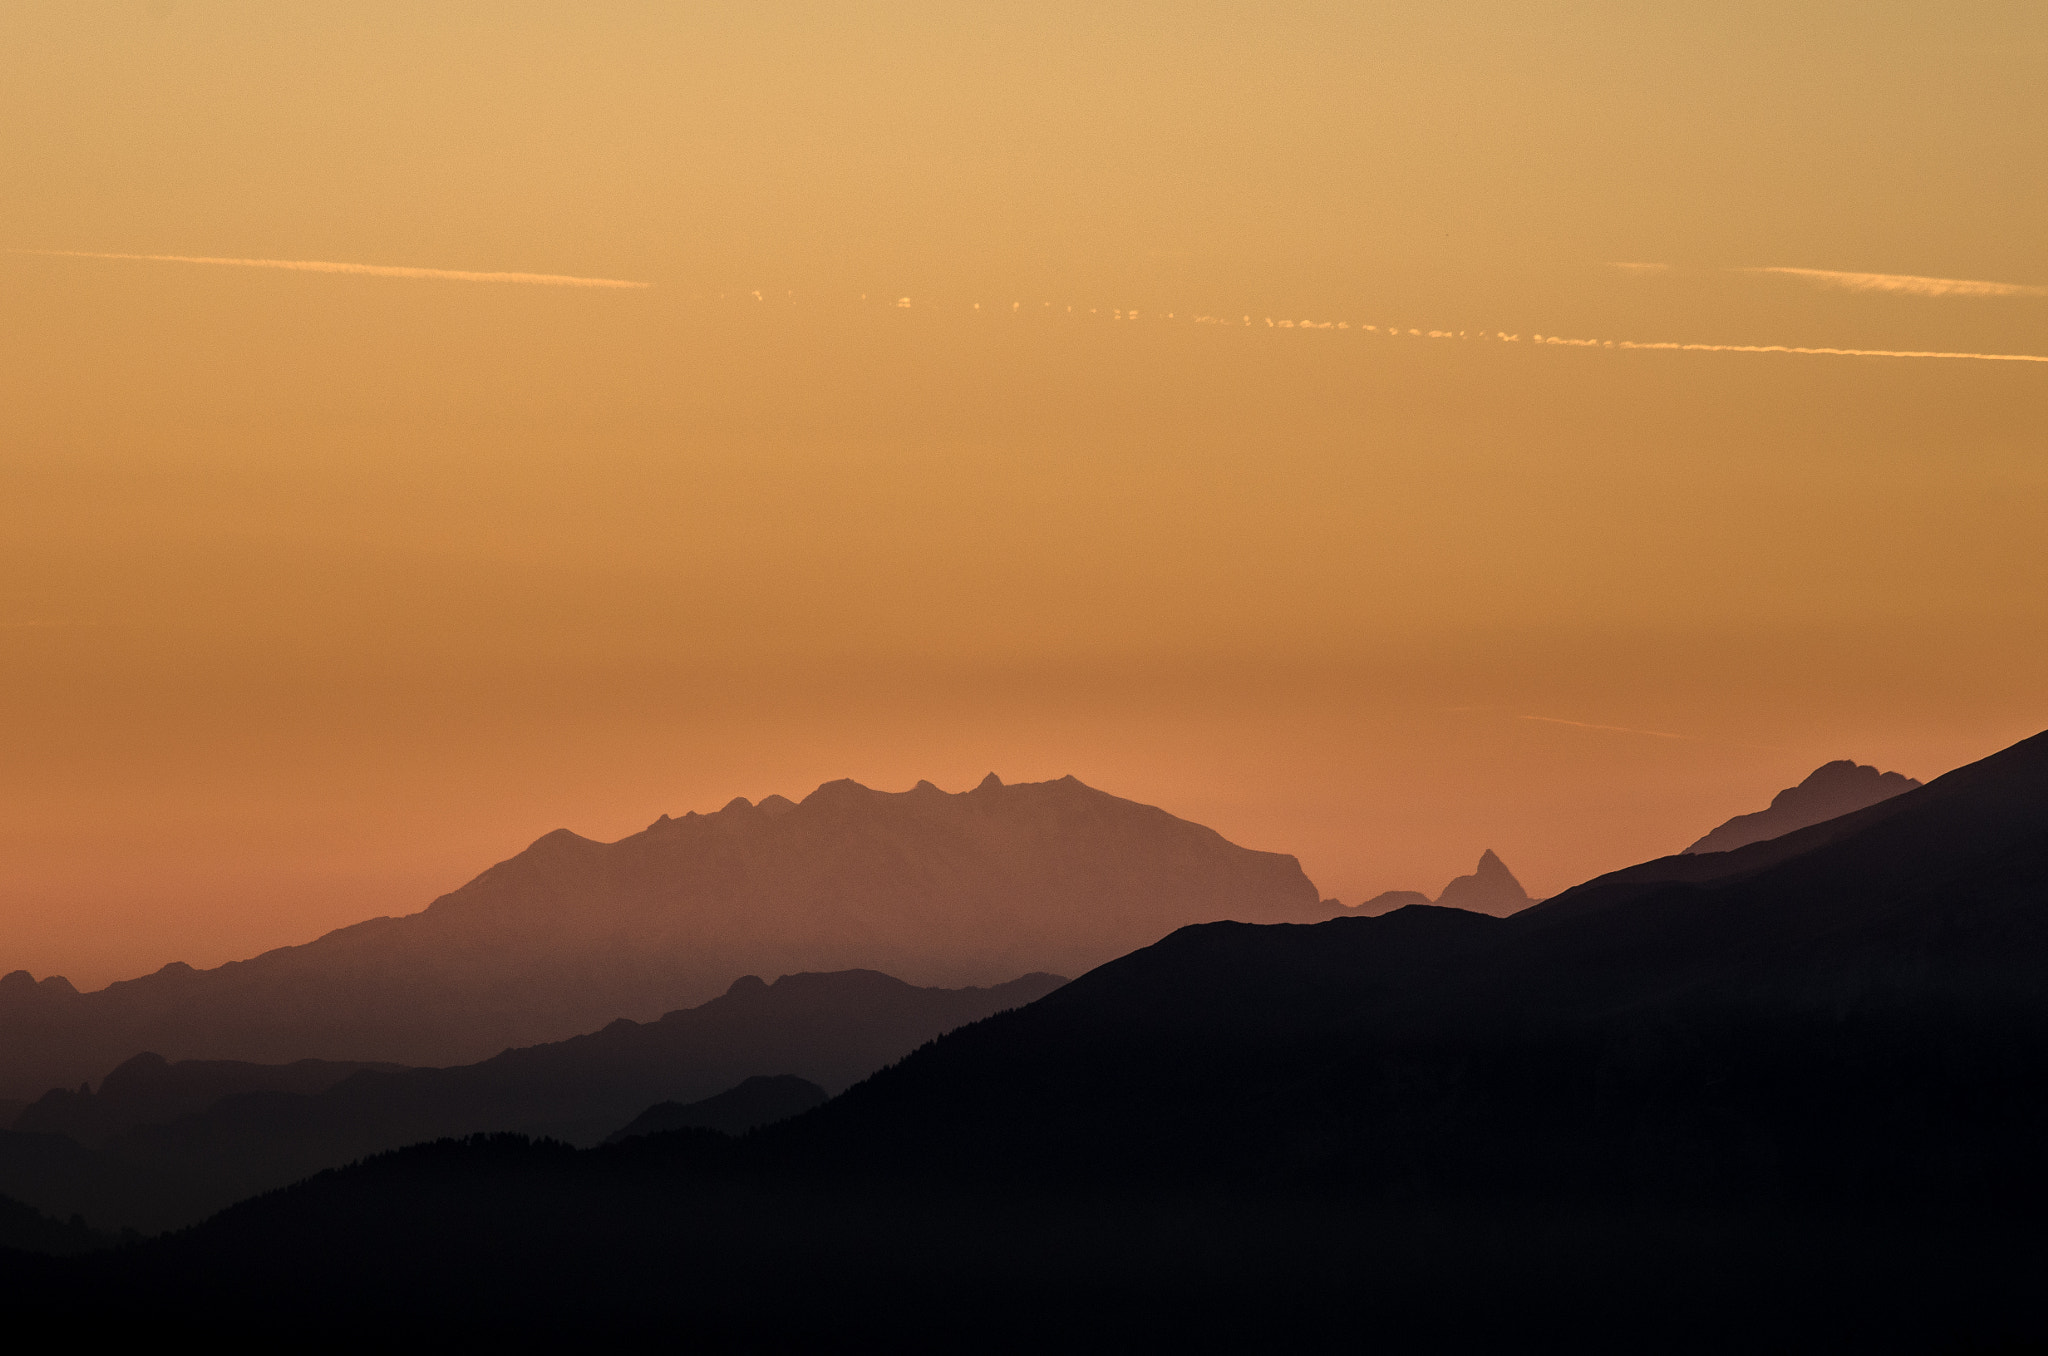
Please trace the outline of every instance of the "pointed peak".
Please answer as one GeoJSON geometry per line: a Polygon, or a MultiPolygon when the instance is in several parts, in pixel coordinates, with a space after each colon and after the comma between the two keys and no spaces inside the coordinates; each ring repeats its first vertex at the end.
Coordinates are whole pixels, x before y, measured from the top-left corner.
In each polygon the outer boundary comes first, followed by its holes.
{"type": "Polygon", "coordinates": [[[751,811],[755,808],[752,802],[744,797],[735,797],[719,810],[721,814],[727,813],[751,811]]]}
{"type": "Polygon", "coordinates": [[[1448,883],[1435,902],[1441,906],[1495,913],[1515,910],[1532,902],[1520,882],[1492,849],[1485,849],[1473,874],[1459,877],[1448,883]]]}
{"type": "Polygon", "coordinates": [[[1003,788],[1004,784],[996,773],[991,771],[977,784],[974,790],[980,792],[999,790],[1003,788]]]}
{"type": "Polygon", "coordinates": [[[942,795],[946,794],[931,781],[920,779],[913,788],[911,794],[930,795],[934,794],[942,795]]]}

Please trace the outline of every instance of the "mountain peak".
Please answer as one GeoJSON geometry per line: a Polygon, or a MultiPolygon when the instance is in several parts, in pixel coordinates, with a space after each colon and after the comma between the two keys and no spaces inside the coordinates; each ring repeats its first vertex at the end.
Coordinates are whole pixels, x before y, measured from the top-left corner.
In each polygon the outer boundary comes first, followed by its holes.
{"type": "Polygon", "coordinates": [[[1518,911],[1534,902],[1498,854],[1490,848],[1483,851],[1473,873],[1452,879],[1434,901],[1420,891],[1392,890],[1365,901],[1355,911],[1366,916],[1377,916],[1417,905],[1431,905],[1493,915],[1502,915],[1518,911]]]}
{"type": "Polygon", "coordinates": [[[983,792],[1003,789],[1004,784],[996,773],[990,771],[973,790],[983,792]]]}
{"type": "Polygon", "coordinates": [[[872,795],[870,788],[850,778],[842,778],[822,783],[801,801],[801,805],[845,803],[872,795]]]}
{"type": "Polygon", "coordinates": [[[1453,879],[1434,902],[1439,906],[1491,914],[1514,912],[1533,902],[1522,885],[1496,853],[1491,848],[1484,850],[1473,873],[1453,879]]]}

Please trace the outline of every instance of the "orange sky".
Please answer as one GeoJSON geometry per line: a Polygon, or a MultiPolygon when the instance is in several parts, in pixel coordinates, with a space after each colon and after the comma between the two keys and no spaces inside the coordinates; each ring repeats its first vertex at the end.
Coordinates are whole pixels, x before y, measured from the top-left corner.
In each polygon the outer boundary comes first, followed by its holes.
{"type": "Polygon", "coordinates": [[[343,262],[649,282],[605,289],[0,254],[0,963],[96,984],[178,959],[209,965],[373,914],[410,911],[556,825],[611,839],[657,817],[849,775],[881,787],[1077,776],[1301,859],[1327,895],[1437,888],[1494,846],[1537,894],[1686,842],[1835,756],[1929,777],[2048,725],[2048,364],[1536,347],[1533,336],[2048,355],[2048,14],[2038,5],[1327,4],[853,5],[63,3],[0,8],[0,249],[343,262]],[[1756,267],[2001,282],[2003,294],[1761,272],[1756,267]]]}

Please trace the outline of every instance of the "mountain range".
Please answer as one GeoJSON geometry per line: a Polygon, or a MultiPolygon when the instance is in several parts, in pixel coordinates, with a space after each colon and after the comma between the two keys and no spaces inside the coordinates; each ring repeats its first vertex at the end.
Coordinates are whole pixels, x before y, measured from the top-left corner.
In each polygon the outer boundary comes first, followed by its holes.
{"type": "Polygon", "coordinates": [[[1435,904],[1439,906],[1498,916],[1514,913],[1529,906],[1533,901],[1520,882],[1492,849],[1483,852],[1473,873],[1455,878],[1447,884],[1435,900],[1418,891],[1397,890],[1385,892],[1360,904],[1358,912],[1376,916],[1404,907],[1435,904]]]}
{"type": "Polygon", "coordinates": [[[453,1334],[688,1333],[708,1347],[889,1340],[914,1346],[1273,1347],[1369,1340],[1400,1350],[2036,1350],[2048,1333],[2037,1298],[2048,1176],[2037,1147],[2048,1126],[2048,734],[1848,815],[1724,853],[1681,854],[1611,873],[1505,919],[1428,905],[1307,925],[1210,924],[1183,928],[1018,1008],[957,1029],[805,1114],[732,1138],[699,1128],[638,1136],[589,1152],[509,1135],[414,1146],[237,1206],[195,1230],[132,1249],[0,1275],[0,1298],[28,1307],[264,1324],[315,1311],[367,1333],[439,1324],[453,1334]]]}
{"type": "Polygon", "coordinates": [[[612,844],[557,830],[416,914],[372,920],[205,972],[180,964],[90,993],[18,971],[0,980],[0,1094],[24,1099],[93,1078],[145,1049],[171,1059],[280,1063],[308,1059],[444,1066],[481,1060],[503,1049],[559,1040],[619,1017],[645,1019],[714,997],[738,975],[875,968],[922,985],[984,985],[1036,970],[1075,975],[1191,922],[1311,921],[1332,914],[1292,856],[1241,849],[1211,830],[1074,780],[1005,785],[992,774],[971,791],[951,795],[926,782],[897,794],[836,780],[795,803],[778,796],[669,819],[612,844]]]}
{"type": "Polygon", "coordinates": [[[992,988],[925,989],[870,971],[740,978],[719,999],[644,1024],[622,1019],[569,1041],[507,1051],[474,1065],[432,1069],[301,1062],[279,1067],[167,1061],[155,1054],[138,1055],[107,1075],[97,1090],[53,1090],[27,1109],[0,1138],[0,1192],[61,1219],[79,1213],[95,1227],[153,1232],[185,1226],[243,1198],[374,1153],[433,1138],[512,1130],[591,1145],[645,1117],[733,1130],[808,1108],[950,1029],[1038,999],[1065,981],[1037,973],[992,988]]]}

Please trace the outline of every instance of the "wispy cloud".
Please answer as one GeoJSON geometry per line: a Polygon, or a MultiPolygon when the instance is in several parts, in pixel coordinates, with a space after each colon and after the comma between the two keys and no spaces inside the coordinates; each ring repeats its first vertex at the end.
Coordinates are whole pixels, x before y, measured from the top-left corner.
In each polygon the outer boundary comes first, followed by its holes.
{"type": "Polygon", "coordinates": [[[1757,267],[1732,270],[1739,272],[1789,276],[1820,286],[1858,292],[1876,292],[1928,297],[2048,297],[2048,286],[2043,286],[1992,281],[1849,272],[1787,267],[1757,267]]]}
{"type": "Polygon", "coordinates": [[[609,289],[645,289],[653,286],[648,282],[532,273],[471,271],[312,260],[289,260],[209,257],[23,249],[10,249],[7,253],[36,256],[102,260],[181,263],[379,277],[609,289]]]}
{"type": "Polygon", "coordinates": [[[1692,741],[1696,737],[1681,734],[1594,723],[1536,715],[1520,715],[1519,720],[1552,724],[1597,731],[1632,734],[1662,739],[1692,741]]]}
{"type": "Polygon", "coordinates": [[[1634,274],[1659,274],[1669,270],[1670,265],[1666,263],[1624,262],[1611,262],[1607,266],[1611,268],[1634,274]]]}

